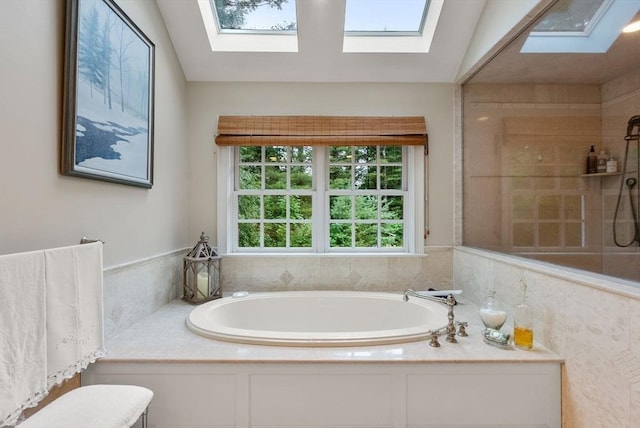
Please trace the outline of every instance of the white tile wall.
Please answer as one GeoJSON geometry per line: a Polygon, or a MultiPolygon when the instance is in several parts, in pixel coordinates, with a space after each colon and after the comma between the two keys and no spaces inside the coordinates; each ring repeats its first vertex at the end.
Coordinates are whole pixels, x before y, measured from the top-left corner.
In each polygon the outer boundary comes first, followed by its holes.
{"type": "Polygon", "coordinates": [[[563,428],[600,427],[635,427],[639,419],[640,397],[640,283],[611,280],[601,276],[476,249],[457,246],[454,250],[454,287],[463,289],[466,297],[480,304],[491,287],[495,288],[498,298],[511,308],[519,302],[520,279],[525,278],[528,285],[528,301],[535,313],[534,340],[565,358],[563,378],[563,428]]]}
{"type": "Polygon", "coordinates": [[[242,255],[224,256],[221,263],[221,280],[223,292],[248,291],[322,290],[403,291],[408,288],[423,290],[430,288],[447,289],[451,287],[452,257],[451,247],[428,247],[426,255],[353,255],[292,256],[268,255],[262,256],[242,255]]]}
{"type": "Polygon", "coordinates": [[[181,295],[182,291],[182,259],[189,249],[184,249],[127,264],[105,269],[103,274],[104,288],[104,325],[106,338],[112,337],[181,295]]]}

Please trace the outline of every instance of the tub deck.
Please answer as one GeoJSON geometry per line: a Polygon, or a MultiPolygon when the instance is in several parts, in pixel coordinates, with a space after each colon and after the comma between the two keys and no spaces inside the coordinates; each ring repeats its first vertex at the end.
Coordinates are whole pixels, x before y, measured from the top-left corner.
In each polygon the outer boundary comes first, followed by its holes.
{"type": "Polygon", "coordinates": [[[426,341],[397,344],[351,347],[286,347],[229,343],[201,337],[187,329],[185,321],[193,306],[181,301],[173,302],[107,342],[108,356],[91,365],[82,377],[83,384],[134,384],[147,387],[155,392],[149,411],[149,424],[156,428],[301,428],[421,428],[475,426],[561,427],[561,357],[539,346],[532,351],[499,349],[483,343],[477,307],[461,299],[456,308],[456,320],[469,322],[469,337],[458,339],[458,344],[447,343],[442,336],[440,348],[430,347],[426,341]]]}
{"type": "MultiPolygon", "coordinates": [[[[458,344],[446,343],[444,336],[440,337],[441,348],[433,348],[425,341],[386,345],[347,347],[292,347],[270,346],[230,343],[202,337],[190,331],[186,326],[186,319],[193,306],[180,300],[175,300],[115,337],[107,341],[108,355],[98,363],[146,363],[159,362],[214,363],[314,362],[365,363],[379,362],[390,363],[424,363],[479,362],[505,363],[514,362],[544,362],[563,363],[562,357],[537,344],[531,352],[518,349],[503,350],[484,343],[481,332],[483,327],[478,314],[478,307],[460,298],[455,309],[456,320],[469,322],[468,337],[458,337],[458,344]]],[[[509,320],[502,330],[508,332],[510,328],[509,320]]]]}

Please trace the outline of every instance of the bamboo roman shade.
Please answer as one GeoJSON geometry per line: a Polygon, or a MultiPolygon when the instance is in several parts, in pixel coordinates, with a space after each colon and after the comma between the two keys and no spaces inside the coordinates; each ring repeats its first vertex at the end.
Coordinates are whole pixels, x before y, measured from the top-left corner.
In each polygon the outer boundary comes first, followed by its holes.
{"type": "Polygon", "coordinates": [[[347,145],[420,145],[426,148],[427,140],[426,126],[424,117],[382,117],[360,116],[220,116],[218,122],[218,134],[215,139],[216,144],[223,146],[252,146],[272,145],[276,146],[347,145]]]}

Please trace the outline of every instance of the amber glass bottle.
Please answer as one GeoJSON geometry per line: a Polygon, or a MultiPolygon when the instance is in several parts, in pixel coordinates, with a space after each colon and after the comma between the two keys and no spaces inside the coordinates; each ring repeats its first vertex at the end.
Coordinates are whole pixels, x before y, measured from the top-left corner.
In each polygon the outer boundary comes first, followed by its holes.
{"type": "Polygon", "coordinates": [[[533,348],[533,312],[531,307],[527,303],[527,285],[523,278],[520,282],[523,287],[521,301],[515,308],[514,315],[514,330],[513,335],[514,345],[519,348],[529,350],[533,348]]]}

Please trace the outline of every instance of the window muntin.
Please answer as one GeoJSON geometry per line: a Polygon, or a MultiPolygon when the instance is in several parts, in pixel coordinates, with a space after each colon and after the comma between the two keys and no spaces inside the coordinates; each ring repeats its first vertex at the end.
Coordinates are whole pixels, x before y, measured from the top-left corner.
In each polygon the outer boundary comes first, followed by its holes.
{"type": "Polygon", "coordinates": [[[235,214],[234,246],[239,251],[328,252],[332,251],[407,252],[405,210],[407,202],[406,149],[400,146],[335,146],[301,147],[271,146],[242,146],[235,149],[236,157],[235,214]]]}
{"type": "Polygon", "coordinates": [[[368,33],[384,35],[399,34],[405,35],[412,33],[418,35],[422,33],[429,2],[425,0],[347,0],[345,14],[345,34],[357,34],[368,33]]]}
{"type": "Polygon", "coordinates": [[[244,0],[211,0],[212,7],[218,26],[219,32],[232,32],[239,31],[243,32],[290,33],[295,33],[297,28],[296,15],[296,7],[295,0],[267,0],[259,2],[255,2],[244,0]]]}

